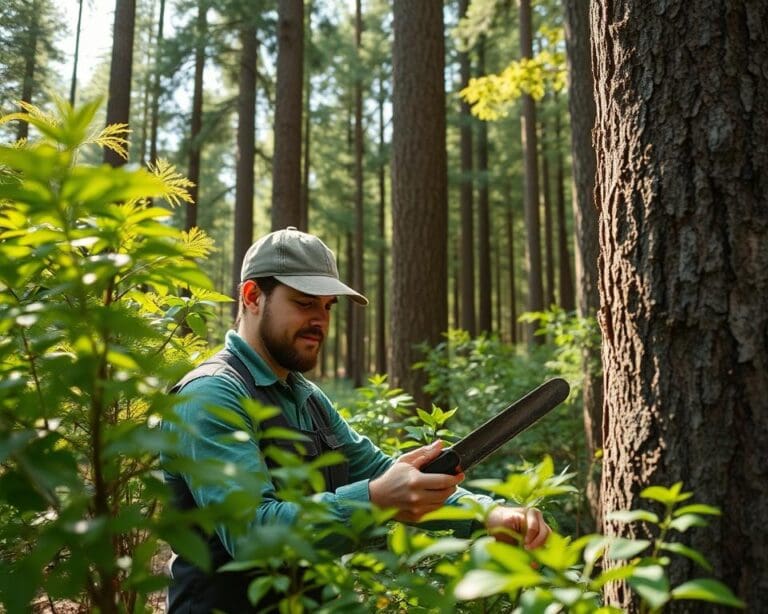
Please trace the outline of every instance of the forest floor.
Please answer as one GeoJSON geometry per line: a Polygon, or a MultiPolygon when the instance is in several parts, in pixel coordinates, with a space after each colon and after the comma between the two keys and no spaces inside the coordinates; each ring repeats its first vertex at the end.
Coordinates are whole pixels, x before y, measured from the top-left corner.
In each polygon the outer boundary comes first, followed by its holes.
{"type": "MultiPolygon", "coordinates": [[[[44,594],[38,597],[32,604],[31,611],[35,614],[86,614],[91,611],[88,605],[68,600],[51,600],[44,594]]],[[[164,574],[171,554],[170,548],[164,544],[153,559],[152,565],[154,574],[164,574]]],[[[154,614],[162,614],[166,612],[165,591],[159,591],[148,595],[148,605],[154,614]]]]}

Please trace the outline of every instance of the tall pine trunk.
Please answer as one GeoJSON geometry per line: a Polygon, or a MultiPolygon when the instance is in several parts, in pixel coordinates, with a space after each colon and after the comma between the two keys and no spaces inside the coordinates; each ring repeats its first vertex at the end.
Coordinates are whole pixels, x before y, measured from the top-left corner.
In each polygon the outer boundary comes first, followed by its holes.
{"type": "MultiPolygon", "coordinates": [[[[528,263],[528,272],[527,307],[528,311],[542,311],[544,307],[543,298],[541,242],[540,235],[539,195],[537,160],[536,109],[535,102],[530,94],[523,94],[522,98],[521,133],[524,156],[524,174],[525,178],[524,201],[526,236],[526,255],[528,263]]],[[[530,0],[520,0],[520,48],[522,58],[532,58],[532,29],[530,0]]],[[[537,325],[532,322],[527,327],[527,341],[533,343],[542,343],[544,338],[533,336],[537,325]]]]}
{"type": "MultiPolygon", "coordinates": [[[[768,118],[768,5],[762,0],[710,0],[674,6],[662,0],[625,0],[621,3],[598,1],[591,8],[597,114],[595,140],[598,156],[596,192],[600,212],[600,280],[605,384],[603,500],[605,512],[640,506],[639,492],[650,484],[670,485],[681,480],[698,500],[722,509],[707,528],[697,528],[680,535],[681,542],[700,551],[713,566],[712,575],[726,582],[755,611],[763,610],[768,589],[768,535],[764,526],[768,510],[768,428],[768,338],[768,118]]],[[[668,568],[673,585],[699,574],[693,563],[678,556],[668,568]]],[[[608,593],[608,603],[636,609],[622,587],[608,593]]],[[[605,532],[632,534],[641,530],[605,521],[605,532]]]]}
{"type": "Polygon", "coordinates": [[[197,225],[197,214],[199,202],[199,189],[201,150],[200,133],[202,125],[203,103],[203,81],[205,61],[205,41],[207,33],[207,0],[198,0],[198,12],[196,24],[195,59],[195,66],[192,110],[190,126],[190,145],[188,178],[193,184],[189,191],[193,202],[186,205],[186,229],[188,230],[197,225]]]}
{"type": "MultiPolygon", "coordinates": [[[[600,305],[598,286],[598,213],[594,199],[595,153],[592,143],[592,131],[595,118],[589,20],[589,4],[580,0],[564,0],[565,28],[569,82],[569,107],[571,127],[572,176],[572,197],[576,243],[575,256],[576,293],[580,317],[596,316],[600,305]]],[[[600,348],[586,348],[583,353],[584,376],[583,393],[583,411],[588,459],[591,463],[597,451],[602,448],[602,422],[603,384],[601,370],[590,368],[592,364],[600,364],[600,348]]],[[[599,476],[590,477],[587,487],[587,496],[597,527],[601,522],[599,476]]]]}
{"type": "MultiPolygon", "coordinates": [[[[481,122],[478,128],[477,150],[478,156],[477,168],[478,172],[478,255],[479,300],[478,327],[479,332],[489,333],[492,331],[492,304],[490,218],[488,153],[489,149],[488,138],[488,127],[486,122],[481,122]]],[[[485,36],[478,41],[478,76],[485,76],[485,36]]]]}
{"type": "Polygon", "coordinates": [[[394,0],[393,86],[392,187],[393,213],[393,237],[391,324],[392,363],[390,367],[393,385],[411,392],[420,406],[429,407],[430,399],[422,388],[426,382],[423,370],[413,370],[412,365],[422,357],[416,346],[420,343],[436,346],[447,327],[447,171],[446,167],[443,4],[441,0],[394,0]]]}
{"type": "MultiPolygon", "coordinates": [[[[109,91],[106,116],[106,125],[119,123],[129,124],[132,71],[132,64],[136,0],[116,0],[114,24],[114,32],[110,72],[109,91]]],[[[104,162],[116,167],[125,164],[125,160],[112,150],[104,148],[104,162]]]]}
{"type": "Polygon", "coordinates": [[[73,65],[70,89],[69,102],[71,106],[75,106],[76,98],[77,74],[78,67],[82,18],[83,0],[79,0],[78,5],[78,15],[75,33],[75,46],[73,58],[73,65]]]}
{"type": "MultiPolygon", "coordinates": [[[[256,91],[257,58],[258,52],[256,27],[249,21],[242,26],[240,34],[241,48],[239,77],[236,178],[233,267],[232,273],[233,297],[238,297],[238,288],[240,281],[240,273],[243,257],[253,241],[253,213],[256,91]]],[[[239,301],[233,302],[233,314],[236,315],[239,301]]]]}
{"type": "MultiPolygon", "coordinates": [[[[365,290],[364,267],[364,187],[363,164],[364,147],[363,136],[363,109],[362,60],[361,56],[363,23],[361,0],[355,0],[355,22],[356,72],[354,88],[354,175],[355,191],[354,204],[355,210],[354,221],[354,240],[353,283],[356,290],[362,294],[365,290]]],[[[361,387],[368,370],[365,356],[366,314],[365,310],[353,307],[351,327],[353,333],[354,353],[352,380],[355,387],[361,387]]]]}
{"type": "Polygon", "coordinates": [[[387,292],[386,241],[386,164],[385,153],[386,147],[384,113],[385,96],[384,87],[384,77],[380,75],[379,80],[378,115],[379,139],[378,145],[379,151],[378,186],[379,196],[379,208],[378,217],[380,242],[377,251],[378,264],[377,269],[376,329],[376,371],[379,375],[387,372],[386,309],[387,292]]]}
{"type": "MultiPolygon", "coordinates": [[[[462,98],[460,102],[460,202],[460,306],[461,327],[474,337],[477,332],[477,321],[475,301],[474,205],[473,200],[474,182],[473,173],[474,169],[473,156],[473,121],[469,103],[462,98]]],[[[467,87],[471,74],[469,51],[459,52],[460,88],[467,87]]],[[[459,6],[460,16],[465,17],[470,0],[460,0],[459,6]]]]}
{"type": "Polygon", "coordinates": [[[159,107],[160,95],[161,59],[163,55],[165,0],[160,0],[159,16],[157,30],[155,60],[153,80],[150,131],[150,147],[149,162],[153,165],[157,163],[158,153],[158,145],[159,107]]]}
{"type": "Polygon", "coordinates": [[[274,136],[274,152],[272,172],[272,208],[271,221],[273,231],[290,226],[298,227],[301,223],[301,131],[303,71],[303,37],[304,17],[303,0],[278,0],[278,42],[274,136]]]}

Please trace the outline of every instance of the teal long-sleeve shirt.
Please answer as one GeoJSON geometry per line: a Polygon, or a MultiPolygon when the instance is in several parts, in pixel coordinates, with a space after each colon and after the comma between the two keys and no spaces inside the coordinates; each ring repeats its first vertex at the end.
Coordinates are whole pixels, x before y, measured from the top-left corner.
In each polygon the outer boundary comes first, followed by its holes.
{"type": "MultiPolygon", "coordinates": [[[[383,453],[370,439],[355,432],[338,413],[327,397],[318,387],[298,373],[290,373],[286,381],[280,380],[260,356],[233,330],[226,335],[225,347],[243,361],[251,374],[257,387],[271,388],[288,423],[297,429],[312,430],[313,426],[307,402],[312,395],[327,413],[334,434],[342,445],[340,449],[349,463],[349,483],[332,492],[318,493],[315,497],[326,504],[339,521],[349,519],[356,502],[369,502],[369,481],[384,473],[396,460],[383,453]]],[[[203,377],[191,381],[181,390],[184,400],[174,409],[187,428],[181,430],[171,421],[164,422],[163,428],[170,431],[178,430],[180,437],[180,456],[196,461],[214,459],[235,464],[239,469],[257,475],[270,475],[257,441],[252,438],[231,437],[238,428],[205,409],[210,406],[222,407],[240,414],[246,422],[251,422],[241,405],[241,399],[250,395],[240,381],[223,374],[203,377]]],[[[261,503],[249,525],[294,524],[298,517],[298,508],[294,503],[282,501],[277,497],[273,483],[267,478],[261,482],[261,503]]],[[[201,485],[184,474],[169,474],[167,479],[184,479],[198,508],[221,502],[236,485],[201,485]]],[[[217,534],[233,559],[237,557],[237,541],[226,526],[217,527],[217,534]]],[[[493,504],[491,499],[460,488],[446,501],[447,505],[456,504],[461,497],[470,496],[484,505],[493,504]]],[[[446,526],[459,536],[468,536],[476,526],[470,521],[455,521],[446,526]]],[[[336,545],[332,538],[324,542],[332,549],[343,549],[344,539],[340,536],[336,545]]]]}

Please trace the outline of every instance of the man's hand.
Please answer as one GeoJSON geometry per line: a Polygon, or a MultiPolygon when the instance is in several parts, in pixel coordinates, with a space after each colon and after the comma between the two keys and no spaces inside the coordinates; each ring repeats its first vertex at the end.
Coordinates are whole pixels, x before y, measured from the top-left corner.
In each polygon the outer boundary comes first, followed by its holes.
{"type": "Polygon", "coordinates": [[[522,542],[525,548],[531,549],[536,548],[544,544],[551,530],[544,520],[540,511],[534,508],[528,508],[499,506],[492,509],[487,519],[486,524],[489,534],[493,535],[497,540],[509,543],[518,544],[522,542]]]}
{"type": "Polygon", "coordinates": [[[447,498],[456,491],[456,486],[464,479],[464,475],[425,474],[420,471],[421,467],[438,456],[443,446],[442,442],[437,441],[430,445],[422,447],[402,455],[385,473],[369,483],[369,492],[371,502],[382,508],[395,508],[399,510],[394,519],[407,522],[416,522],[424,515],[441,507],[447,498]]]}

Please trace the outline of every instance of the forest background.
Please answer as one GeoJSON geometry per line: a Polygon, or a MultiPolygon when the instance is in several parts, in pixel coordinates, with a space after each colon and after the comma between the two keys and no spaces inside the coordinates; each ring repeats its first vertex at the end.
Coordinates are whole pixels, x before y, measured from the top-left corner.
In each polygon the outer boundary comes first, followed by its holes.
{"type": "MultiPolygon", "coordinates": [[[[715,574],[751,605],[764,593],[758,572],[768,551],[756,520],[766,508],[764,450],[766,397],[766,138],[766,9],[757,2],[721,3],[682,10],[658,1],[655,13],[641,3],[509,2],[254,2],[156,1],[78,2],[69,15],[114,12],[111,53],[82,79],[78,23],[65,21],[55,3],[44,0],[8,0],[0,9],[0,105],[3,111],[53,112],[56,95],[77,107],[104,96],[95,125],[128,124],[127,160],[110,149],[82,149],[78,163],[166,169],[165,160],[189,178],[189,204],[177,208],[158,198],[176,229],[201,228],[217,246],[199,264],[219,293],[232,294],[242,255],[255,236],[292,224],[320,235],[337,252],[342,276],[372,299],[370,309],[338,308],[315,376],[348,407],[373,373],[388,374],[390,385],[413,395],[425,425],[440,428],[446,416],[429,412],[433,399],[447,409],[459,406],[453,430],[459,434],[537,382],[547,371],[567,375],[577,393],[528,454],[553,453],[559,467],[576,467],[581,498],[567,504],[565,516],[630,537],[652,536],[653,529],[620,527],[609,512],[636,507],[647,485],[681,482],[724,513],[687,545],[705,553],[715,574]],[[60,61],[69,55],[72,74],[62,74],[60,61]],[[593,320],[600,314],[602,340],[593,320]]],[[[182,309],[181,330],[216,344],[232,321],[231,304],[220,302],[209,309],[182,309]]],[[[0,124],[5,142],[36,138],[23,120],[0,124]]],[[[690,578],[696,558],[671,566],[672,579],[690,578]]],[[[618,588],[608,598],[629,608],[632,598],[618,588]]],[[[361,394],[383,394],[379,378],[361,394]]]]}

